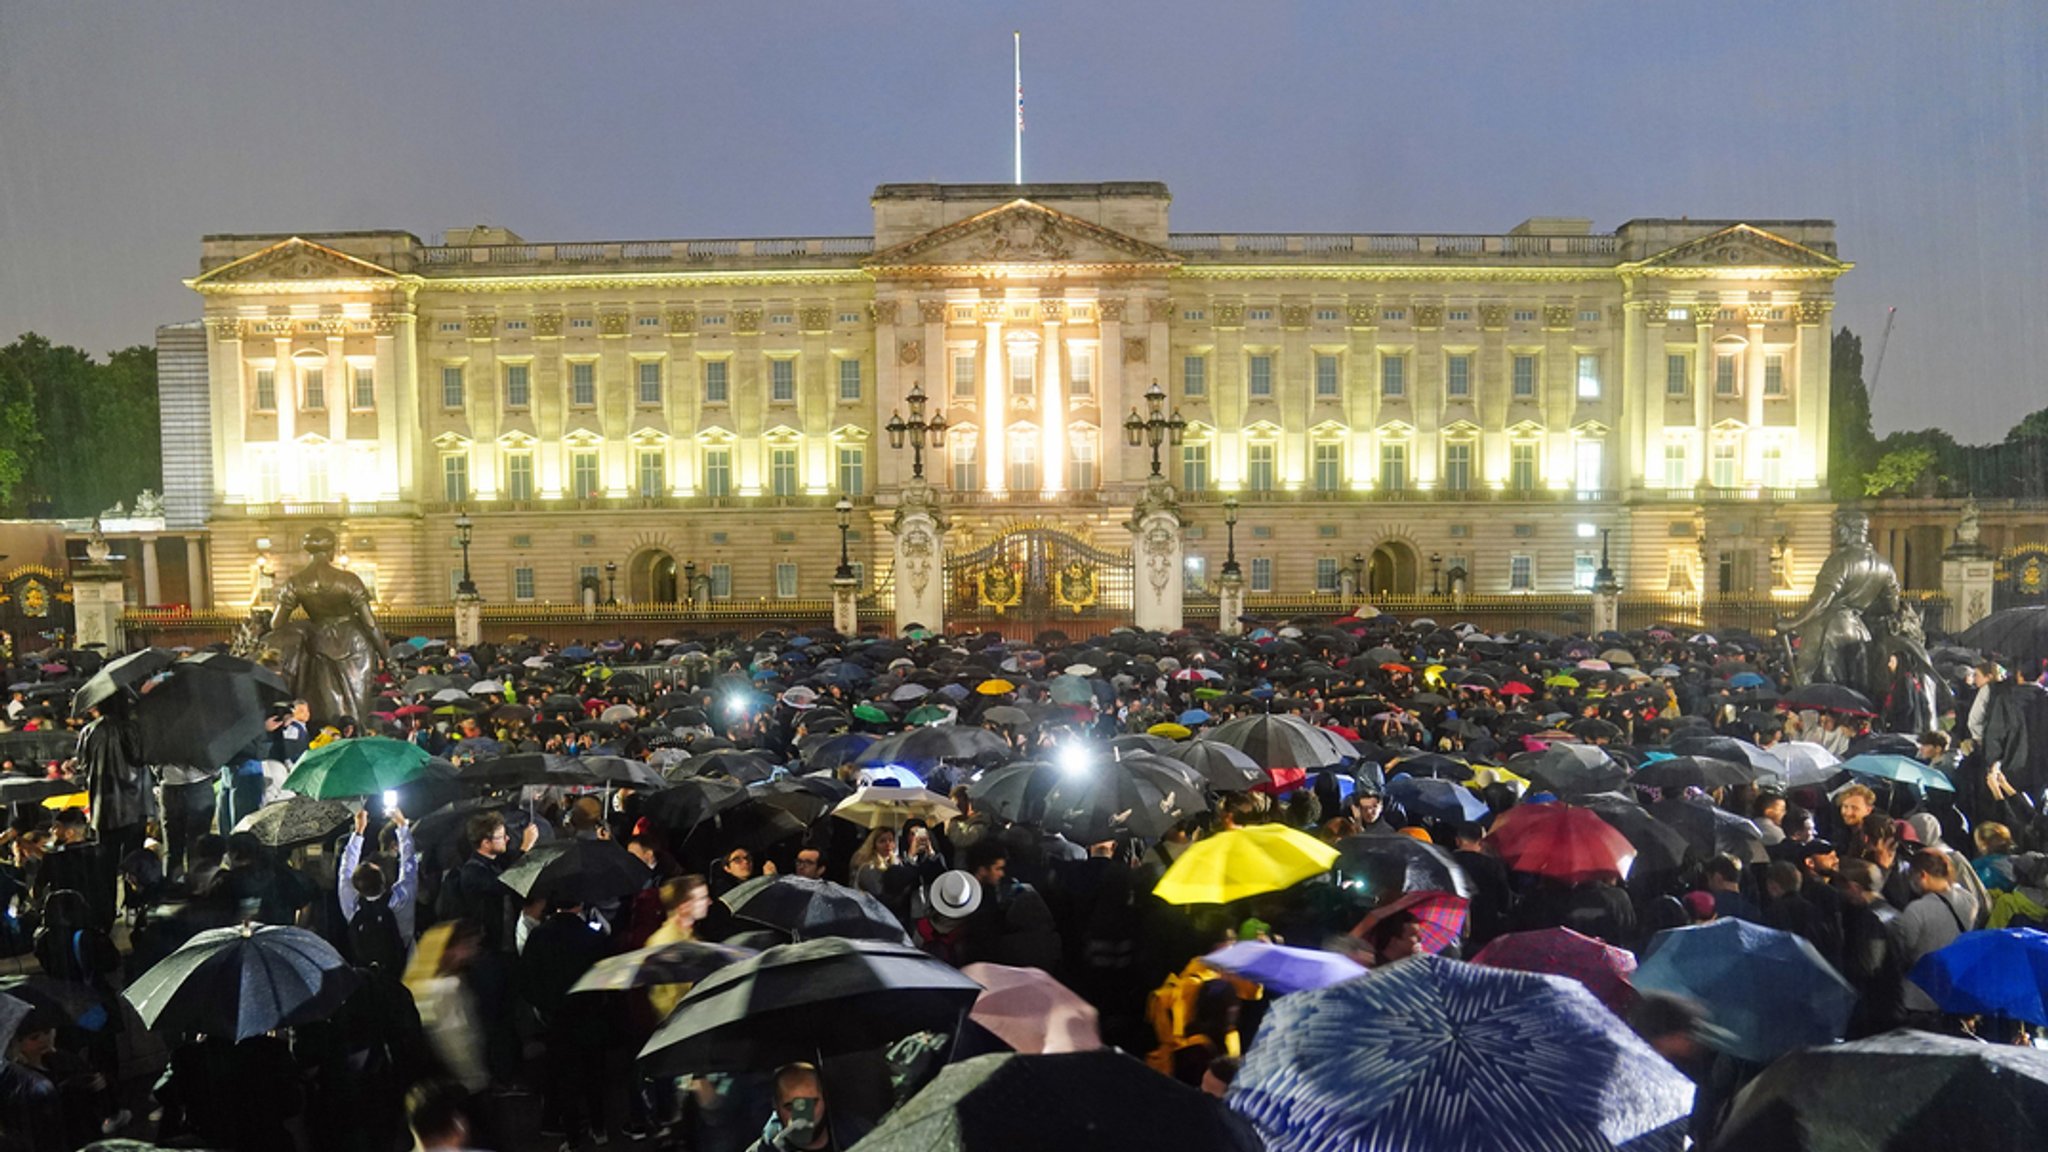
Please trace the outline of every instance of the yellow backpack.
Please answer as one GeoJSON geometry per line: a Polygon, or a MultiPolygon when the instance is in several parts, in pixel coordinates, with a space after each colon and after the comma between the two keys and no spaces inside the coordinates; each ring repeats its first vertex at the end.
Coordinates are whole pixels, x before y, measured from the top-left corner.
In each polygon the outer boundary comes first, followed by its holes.
{"type": "MultiPolygon", "coordinates": [[[[1257,999],[1263,994],[1260,985],[1232,977],[1195,958],[1180,973],[1168,977],[1148,998],[1147,1019],[1160,1043],[1146,1057],[1148,1066],[1167,1075],[1173,1075],[1176,1052],[1195,1046],[1214,1046],[1214,1041],[1208,1036],[1188,1033],[1195,1017],[1197,1003],[1203,987],[1215,981],[1229,981],[1241,1000],[1257,999]]],[[[1223,1055],[1237,1056],[1241,1054],[1238,1034],[1234,1029],[1225,1035],[1223,1055]]]]}

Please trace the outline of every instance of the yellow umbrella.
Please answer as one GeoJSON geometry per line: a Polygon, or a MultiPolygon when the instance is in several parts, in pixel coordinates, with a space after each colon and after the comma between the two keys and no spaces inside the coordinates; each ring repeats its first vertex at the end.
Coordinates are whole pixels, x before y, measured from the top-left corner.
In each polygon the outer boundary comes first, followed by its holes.
{"type": "Polygon", "coordinates": [[[83,790],[75,793],[45,797],[41,804],[48,809],[86,808],[89,804],[89,794],[83,790]]]}
{"type": "Polygon", "coordinates": [[[1192,736],[1192,730],[1184,725],[1172,722],[1162,722],[1151,726],[1146,730],[1147,734],[1174,740],[1182,740],[1192,736]]]}
{"type": "Polygon", "coordinates": [[[1473,778],[1465,783],[1470,788],[1476,791],[1492,784],[1507,784],[1526,794],[1531,782],[1525,777],[1501,767],[1486,765],[1473,765],[1473,778]]]}
{"type": "Polygon", "coordinates": [[[1424,683],[1432,688],[1443,689],[1446,685],[1442,675],[1448,668],[1442,664],[1430,664],[1423,669],[1422,676],[1424,683]]]}
{"type": "Polygon", "coordinates": [[[1001,695],[1015,691],[1016,687],[1012,682],[998,678],[994,678],[981,682],[976,689],[977,693],[986,696],[994,696],[1001,695]]]}
{"type": "Polygon", "coordinates": [[[1327,871],[1339,857],[1336,850],[1309,836],[1281,825],[1260,825],[1221,833],[1193,843],[1166,872],[1154,890],[1159,899],[1176,904],[1226,904],[1255,895],[1282,890],[1327,871]]]}
{"type": "Polygon", "coordinates": [[[1548,677],[1544,682],[1547,686],[1576,688],[1580,686],[1580,680],[1567,674],[1559,673],[1548,677]]]}

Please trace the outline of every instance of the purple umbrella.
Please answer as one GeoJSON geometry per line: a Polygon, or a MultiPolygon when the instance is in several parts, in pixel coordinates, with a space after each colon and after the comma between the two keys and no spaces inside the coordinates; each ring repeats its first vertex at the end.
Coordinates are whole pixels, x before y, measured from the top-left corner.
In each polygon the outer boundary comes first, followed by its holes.
{"type": "Polygon", "coordinates": [[[1365,974],[1366,969],[1349,958],[1331,952],[1259,942],[1241,942],[1202,957],[1204,963],[1217,969],[1260,984],[1278,995],[1322,988],[1365,974]]]}

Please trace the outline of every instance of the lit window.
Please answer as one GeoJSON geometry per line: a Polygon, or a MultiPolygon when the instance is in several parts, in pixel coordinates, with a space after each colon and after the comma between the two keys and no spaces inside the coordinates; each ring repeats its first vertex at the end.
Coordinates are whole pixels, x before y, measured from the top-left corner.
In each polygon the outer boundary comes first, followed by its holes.
{"type": "Polygon", "coordinates": [[[663,495],[665,491],[665,454],[662,449],[641,449],[637,454],[638,494],[643,498],[655,498],[663,495]]]}
{"type": "Polygon", "coordinates": [[[1446,391],[1449,396],[1458,398],[1469,397],[1471,393],[1471,356],[1462,354],[1447,356],[1446,365],[1446,391]]]}
{"type": "Polygon", "coordinates": [[[862,365],[858,359],[848,358],[838,360],[838,397],[841,402],[858,401],[862,395],[862,365]]]}
{"type": "Polygon", "coordinates": [[[1254,592],[1269,593],[1273,590],[1273,565],[1270,557],[1253,557],[1250,562],[1250,590],[1254,592]]]}
{"type": "Polygon", "coordinates": [[[1206,395],[1206,356],[1190,355],[1183,358],[1182,388],[1184,397],[1202,397],[1206,395]]]}
{"type": "Polygon", "coordinates": [[[306,450],[303,463],[303,498],[312,503],[325,503],[330,497],[330,469],[328,453],[325,448],[315,447],[306,450]]]}
{"type": "Polygon", "coordinates": [[[1069,369],[1071,393],[1077,397],[1091,396],[1093,392],[1093,368],[1094,352],[1092,348],[1083,346],[1070,349],[1069,357],[1070,361],[1069,369]]]}
{"type": "Polygon", "coordinates": [[[1668,489],[1685,489],[1691,487],[1688,446],[1682,441],[1670,441],[1664,445],[1664,486],[1668,489]]]}
{"type": "Polygon", "coordinates": [[[1536,489],[1538,476],[1537,461],[1537,443],[1533,441],[1518,441],[1510,444],[1509,488],[1524,492],[1536,489]]]}
{"type": "Polygon", "coordinates": [[[1405,395],[1405,357],[1398,355],[1387,355],[1382,358],[1382,395],[1389,398],[1398,398],[1405,395]]]}
{"type": "Polygon", "coordinates": [[[841,446],[837,454],[838,487],[841,494],[849,496],[859,496],[865,493],[865,457],[864,448],[859,446],[841,446]]]}
{"type": "Polygon", "coordinates": [[[775,591],[776,597],[780,599],[795,599],[798,594],[798,568],[794,562],[777,562],[774,569],[775,591]]]}
{"type": "Polygon", "coordinates": [[[1447,491],[1462,492],[1470,490],[1471,484],[1472,443],[1468,441],[1453,441],[1445,445],[1444,486],[1447,491]]]}
{"type": "Polygon", "coordinates": [[[1259,354],[1249,357],[1248,382],[1248,394],[1252,397],[1269,397],[1273,395],[1272,359],[1270,355],[1259,354]]]}
{"type": "Polygon", "coordinates": [[[1577,396],[1583,399],[1598,399],[1601,394],[1600,361],[1598,354],[1580,354],[1577,358],[1577,396]]]}
{"type": "Polygon", "coordinates": [[[527,364],[508,364],[505,370],[505,392],[507,406],[513,408],[526,408],[530,402],[530,370],[527,364]]]}
{"type": "Polygon", "coordinates": [[[1739,387],[1737,373],[1736,357],[1730,353],[1716,356],[1715,395],[1723,397],[1732,397],[1738,394],[1739,387]]]}
{"type": "Polygon", "coordinates": [[[1315,562],[1316,592],[1324,594],[1336,593],[1339,586],[1339,564],[1335,557],[1318,557],[1315,562]]]}
{"type": "Polygon", "coordinates": [[[703,363],[704,398],[706,402],[720,404],[727,403],[729,396],[729,363],[724,360],[710,360],[703,363]]]}
{"type": "Polygon", "coordinates": [[[1778,354],[1767,354],[1765,358],[1764,377],[1764,396],[1771,398],[1780,398],[1785,396],[1783,355],[1778,354]]]}
{"type": "Polygon", "coordinates": [[[1338,395],[1339,385],[1338,356],[1330,354],[1318,354],[1315,361],[1315,395],[1320,398],[1333,398],[1338,395]]]}
{"type": "Polygon", "coordinates": [[[1068,486],[1070,490],[1082,492],[1093,491],[1097,486],[1097,437],[1091,432],[1071,432],[1068,445],[1068,486]]]}
{"type": "Polygon", "coordinates": [[[1687,358],[1681,354],[1667,354],[1666,388],[1667,395],[1677,397],[1686,395],[1689,389],[1690,373],[1687,358]]]}
{"type": "Polygon", "coordinates": [[[1034,346],[1013,346],[1009,353],[1009,371],[1011,394],[1015,396],[1029,396],[1035,394],[1035,379],[1037,351],[1034,346]]]}
{"type": "Polygon", "coordinates": [[[948,435],[948,449],[951,466],[951,486],[956,491],[975,491],[980,488],[982,479],[978,454],[978,436],[971,430],[952,429],[948,435]]]}
{"type": "Polygon", "coordinates": [[[1402,491],[1407,487],[1408,477],[1406,443],[1399,441],[1383,442],[1380,448],[1380,470],[1379,487],[1386,491],[1402,491]]]}
{"type": "Polygon", "coordinates": [[[1515,398],[1530,398],[1536,395],[1537,359],[1534,355],[1517,355],[1513,357],[1512,370],[1512,393],[1515,398]]]}
{"type": "Polygon", "coordinates": [[[726,446],[707,447],[703,453],[703,489],[707,496],[722,498],[732,495],[732,449],[726,446]]]}
{"type": "Polygon", "coordinates": [[[273,451],[260,451],[253,455],[254,474],[253,495],[258,503],[275,503],[279,497],[280,485],[278,456],[273,451]]]}
{"type": "Polygon", "coordinates": [[[1733,488],[1737,486],[1738,468],[1737,446],[1733,440],[1723,439],[1713,443],[1710,459],[1710,483],[1717,488],[1733,488]]]}
{"type": "Polygon", "coordinates": [[[274,369],[257,369],[254,374],[254,407],[260,411],[270,411],[276,409],[276,381],[274,369]]]}
{"type": "Polygon", "coordinates": [[[1312,445],[1312,481],[1315,491],[1329,492],[1338,490],[1342,484],[1342,444],[1334,441],[1322,441],[1312,445]]]}
{"type": "Polygon", "coordinates": [[[571,363],[571,404],[577,406],[586,407],[595,405],[595,363],[587,361],[580,361],[571,363]]]}
{"type": "Polygon", "coordinates": [[[1575,446],[1575,474],[1576,490],[1581,493],[1598,492],[1604,488],[1604,445],[1600,439],[1580,439],[1575,446]]]}
{"type": "Polygon", "coordinates": [[[638,386],[637,400],[640,405],[659,405],[662,401],[662,364],[658,361],[640,361],[637,365],[638,386]]]}
{"type": "Polygon", "coordinates": [[[770,361],[771,402],[792,402],[795,398],[794,360],[779,357],[770,361]]]}
{"type": "Polygon", "coordinates": [[[1209,490],[1210,485],[1210,452],[1208,443],[1196,444],[1183,444],[1181,449],[1182,487],[1184,491],[1196,492],[1209,490]]]}
{"type": "Polygon", "coordinates": [[[1574,554],[1573,585],[1574,590],[1583,592],[1592,590],[1597,575],[1597,556],[1591,551],[1579,551],[1574,554]]]}
{"type": "Polygon", "coordinates": [[[599,453],[595,450],[585,449],[571,452],[572,495],[580,501],[596,497],[600,493],[599,472],[599,453]]]}
{"type": "Polygon", "coordinates": [[[976,379],[976,356],[971,352],[956,352],[953,358],[952,385],[953,395],[958,399],[970,400],[975,397],[976,379]]]}
{"type": "Polygon", "coordinates": [[[301,377],[303,401],[303,407],[307,409],[321,409],[325,407],[324,381],[324,370],[319,368],[306,368],[301,370],[301,377]]]}
{"type": "Polygon", "coordinates": [[[373,368],[366,366],[355,366],[352,371],[352,408],[359,410],[371,410],[375,404],[375,376],[373,368]]]}
{"type": "Polygon", "coordinates": [[[534,463],[532,454],[528,452],[509,453],[506,459],[506,486],[508,498],[514,501],[531,501],[534,497],[534,463]]]}
{"type": "Polygon", "coordinates": [[[464,370],[461,366],[443,366],[441,374],[442,406],[448,409],[461,409],[465,403],[464,370]]]}
{"type": "Polygon", "coordinates": [[[468,460],[466,454],[446,454],[442,457],[445,501],[451,504],[459,504],[467,501],[469,497],[468,472],[468,460]]]}
{"type": "Polygon", "coordinates": [[[1022,493],[1037,492],[1040,488],[1039,437],[1037,429],[1026,427],[1011,430],[1008,439],[1008,486],[1011,491],[1022,493]]]}
{"type": "Polygon", "coordinates": [[[798,449],[793,446],[778,446],[770,450],[770,490],[772,495],[779,497],[790,497],[799,494],[798,461],[798,449]]]}
{"type": "Polygon", "coordinates": [[[1785,486],[1783,480],[1783,449],[1777,445],[1767,445],[1761,451],[1761,482],[1767,488],[1777,489],[1785,486]]]}
{"type": "Polygon", "coordinates": [[[1254,492],[1269,492],[1275,487],[1275,468],[1276,446],[1269,442],[1257,442],[1247,445],[1246,488],[1254,492]]]}

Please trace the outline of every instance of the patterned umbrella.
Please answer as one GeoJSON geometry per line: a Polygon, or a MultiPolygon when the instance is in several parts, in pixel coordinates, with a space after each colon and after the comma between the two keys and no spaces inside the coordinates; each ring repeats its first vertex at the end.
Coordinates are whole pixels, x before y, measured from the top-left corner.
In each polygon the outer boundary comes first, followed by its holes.
{"type": "Polygon", "coordinates": [[[1589,809],[1547,803],[1518,806],[1497,817],[1489,839],[1510,869],[1574,883],[1593,878],[1626,878],[1636,853],[1626,838],[1589,809]]]}
{"type": "Polygon", "coordinates": [[[1716,1152],[1829,1152],[1852,1147],[1860,1152],[1915,1152],[1931,1148],[2018,1152],[2048,1147],[2048,1052],[1902,1030],[1851,1043],[1811,1048],[1782,1057],[1741,1092],[1712,1149],[1716,1152]]]}
{"type": "Polygon", "coordinates": [[[1627,951],[1561,926],[1533,931],[1510,933],[1496,938],[1471,959],[1478,965],[1562,976],[1577,980],[1618,1014],[1625,1014],[1638,997],[1628,980],[1638,965],[1635,956],[1627,951]]]}
{"type": "Polygon", "coordinates": [[[359,981],[336,949],[314,933],[294,927],[245,926],[204,930],[140,976],[121,994],[134,1005],[145,1025],[171,1033],[194,1032],[242,1040],[299,1023],[322,1019],[342,1005],[359,981]]]}
{"type": "Polygon", "coordinates": [[[1334,1152],[1340,1150],[1458,1149],[1462,1152],[1534,1152],[1538,1150],[1672,1150],[1683,1147],[1694,1087],[1575,981],[1418,956],[1377,971],[1370,977],[1281,998],[1272,1007],[1226,1099],[1232,1108],[1255,1122],[1270,1152],[1334,1152]]]}
{"type": "Polygon", "coordinates": [[[1841,1038],[1857,994],[1806,940],[1792,934],[1731,918],[1660,932],[1651,939],[1632,981],[1639,991],[1673,993],[1703,1003],[1710,1019],[1701,1028],[1706,1044],[1743,1059],[1764,1064],[1789,1051],[1841,1038]]]}
{"type": "Polygon", "coordinates": [[[339,801],[295,797],[282,802],[266,805],[239,821],[232,831],[250,833],[268,847],[281,848],[321,841],[338,832],[353,819],[353,810],[339,801]]]}
{"type": "Polygon", "coordinates": [[[1375,908],[1364,916],[1352,930],[1350,935],[1366,938],[1376,926],[1397,915],[1406,914],[1414,919],[1421,931],[1418,945],[1423,952],[1440,954],[1457,943],[1463,932],[1469,912],[1469,900],[1451,893],[1432,891],[1418,891],[1405,893],[1375,908]]]}

